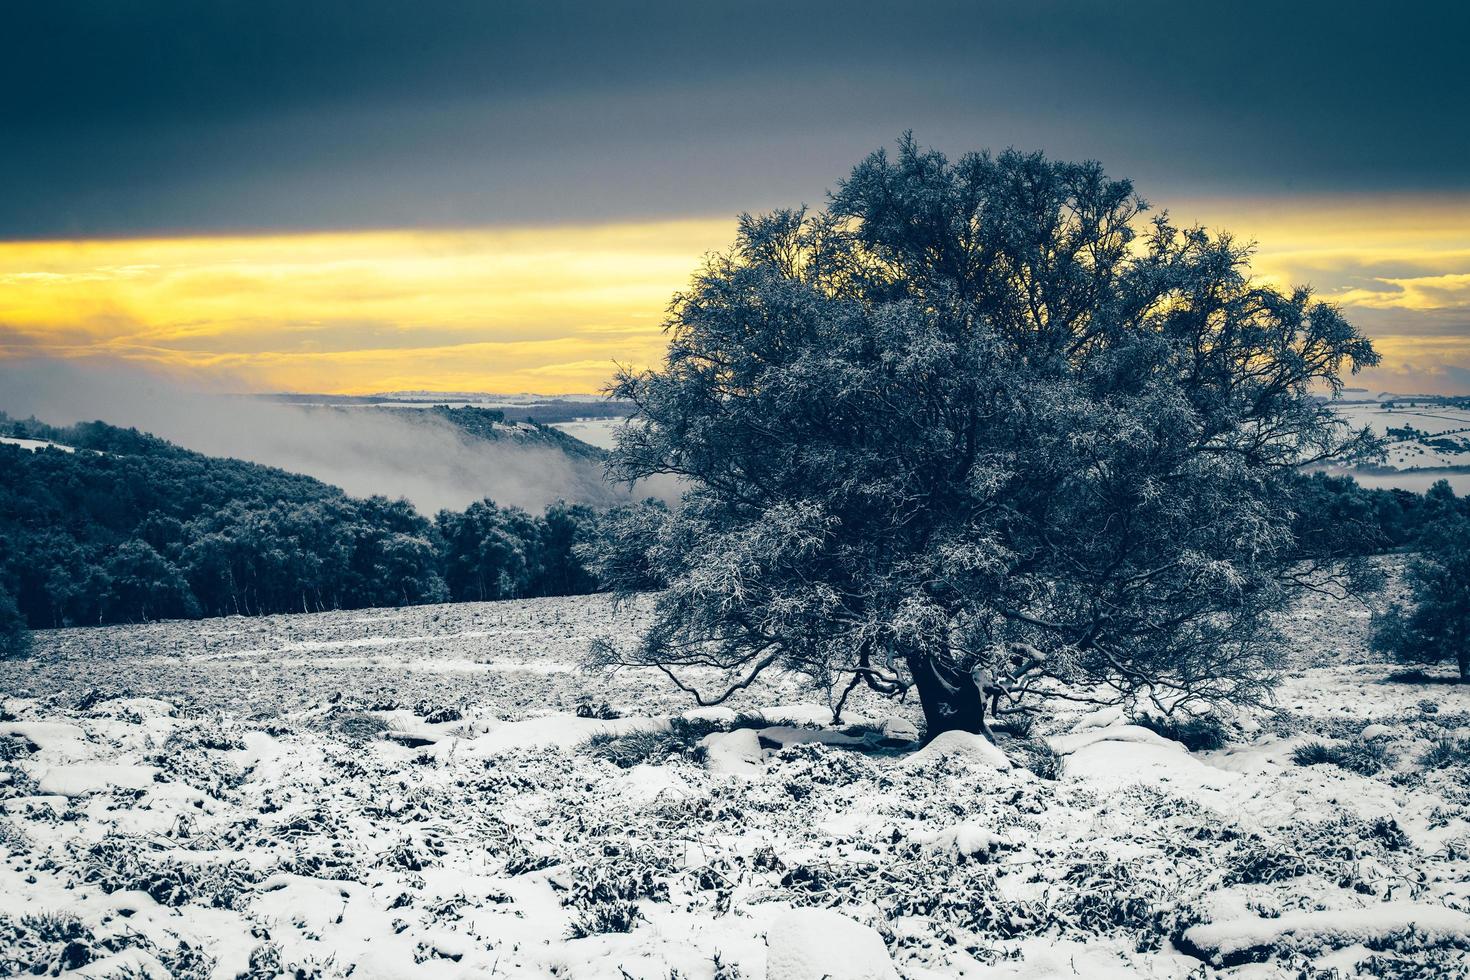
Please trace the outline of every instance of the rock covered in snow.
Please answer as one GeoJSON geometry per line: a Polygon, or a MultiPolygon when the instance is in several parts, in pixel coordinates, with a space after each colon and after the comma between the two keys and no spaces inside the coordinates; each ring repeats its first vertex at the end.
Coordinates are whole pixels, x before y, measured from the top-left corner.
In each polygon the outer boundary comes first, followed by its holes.
{"type": "Polygon", "coordinates": [[[1000,847],[1001,840],[992,830],[975,821],[966,821],[940,831],[916,835],[914,839],[934,851],[946,853],[954,857],[977,858],[985,859],[1000,847]]]}
{"type": "Polygon", "coordinates": [[[1274,948],[1287,943],[1305,943],[1338,948],[1355,944],[1366,944],[1412,928],[1434,942],[1470,942],[1470,915],[1444,906],[1403,902],[1386,902],[1379,905],[1356,909],[1335,909],[1288,913],[1275,918],[1243,918],[1199,925],[1186,930],[1183,936],[1184,947],[1217,966],[1230,966],[1267,959],[1274,948]]]}
{"type": "Polygon", "coordinates": [[[744,728],[727,732],[718,732],[705,736],[699,744],[705,749],[707,768],[715,772],[752,776],[761,770],[762,752],[756,730],[744,728]]]}
{"type": "Polygon", "coordinates": [[[834,911],[814,908],[797,908],[776,914],[767,932],[767,980],[897,980],[898,976],[882,938],[876,931],[834,911]]]}
{"type": "Polygon", "coordinates": [[[1005,752],[982,735],[953,730],[940,734],[919,751],[908,757],[910,764],[920,764],[944,757],[957,756],[974,763],[998,770],[1008,770],[1013,765],[1005,752]]]}
{"type": "Polygon", "coordinates": [[[884,721],[882,729],[882,737],[889,740],[910,742],[919,740],[919,733],[917,727],[909,720],[895,716],[891,716],[884,721]]]}

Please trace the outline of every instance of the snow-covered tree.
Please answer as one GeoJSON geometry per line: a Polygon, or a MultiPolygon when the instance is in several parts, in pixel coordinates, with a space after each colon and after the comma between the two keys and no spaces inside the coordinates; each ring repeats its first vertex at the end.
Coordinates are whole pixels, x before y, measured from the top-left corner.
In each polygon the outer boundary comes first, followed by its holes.
{"type": "MultiPolygon", "coordinates": [[[[1410,663],[1436,664],[1447,660],[1457,665],[1460,682],[1470,684],[1470,520],[1451,507],[1441,506],[1439,521],[1421,536],[1418,554],[1410,559],[1405,576],[1413,598],[1409,608],[1395,604],[1375,622],[1374,648],[1410,663]]],[[[1427,496],[1430,507],[1448,497],[1452,506],[1455,496],[1446,481],[1440,481],[1427,496]]]]}
{"type": "Polygon", "coordinates": [[[1226,235],[1150,220],[1128,181],[1108,180],[1098,165],[1051,162],[1038,154],[970,154],[952,162],[905,136],[894,159],[879,151],[857,166],[819,213],[803,209],[741,218],[735,246],[711,257],[669,309],[667,358],[659,370],[622,372],[610,391],[639,409],[611,455],[614,472],[627,480],[670,473],[686,481],[681,505],[667,512],[625,510],[597,570],[611,586],[639,587],[652,569],[664,582],[651,627],[634,648],[599,643],[596,664],[657,667],[706,705],[724,700],[769,668],[796,670],[841,698],[860,684],[893,696],[916,690],[931,736],[951,728],[988,732],[986,715],[1035,708],[1034,693],[1102,702],[1149,696],[1166,705],[1252,702],[1268,688],[1279,656],[1270,619],[1308,575],[1292,531],[1291,468],[1361,449],[1368,435],[1347,431],[1314,392],[1336,390],[1344,373],[1377,362],[1373,346],[1330,306],[1250,279],[1247,248],[1226,235]]]}

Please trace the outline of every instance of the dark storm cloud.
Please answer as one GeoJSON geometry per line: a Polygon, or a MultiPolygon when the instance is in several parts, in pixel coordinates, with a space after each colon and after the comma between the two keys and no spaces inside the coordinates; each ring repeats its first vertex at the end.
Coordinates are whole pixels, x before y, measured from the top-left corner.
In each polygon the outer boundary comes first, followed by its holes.
{"type": "Polygon", "coordinates": [[[1463,48],[1470,17],[1460,4],[1051,3],[784,3],[344,2],[54,1],[10,6],[0,36],[0,237],[592,220],[717,213],[817,198],[857,157],[907,128],[942,148],[1041,147],[1058,156],[1098,158],[1156,194],[1470,189],[1463,48]]]}

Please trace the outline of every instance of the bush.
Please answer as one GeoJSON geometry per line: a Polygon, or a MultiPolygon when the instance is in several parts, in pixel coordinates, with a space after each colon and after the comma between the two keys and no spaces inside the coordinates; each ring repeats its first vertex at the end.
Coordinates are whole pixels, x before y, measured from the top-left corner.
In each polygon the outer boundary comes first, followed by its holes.
{"type": "Polygon", "coordinates": [[[578,703],[575,713],[578,718],[593,718],[601,720],[612,720],[621,717],[620,713],[606,702],[598,704],[586,698],[578,703]]]}
{"type": "Polygon", "coordinates": [[[660,762],[676,757],[692,757],[700,741],[709,734],[729,729],[726,725],[712,720],[675,717],[670,720],[670,730],[637,731],[619,735],[604,733],[596,734],[586,743],[585,751],[594,756],[609,761],[622,768],[631,768],[640,764],[660,762]]]}
{"type": "Polygon", "coordinates": [[[1167,717],[1144,714],[1134,718],[1134,723],[1164,737],[1181,743],[1191,752],[1219,750],[1229,743],[1229,729],[1218,716],[1211,714],[1200,715],[1183,718],[1167,717]]]}
{"type": "Polygon", "coordinates": [[[1329,764],[1366,776],[1375,775],[1392,764],[1394,755],[1380,742],[1362,741],[1338,745],[1333,745],[1320,741],[1306,742],[1293,751],[1292,758],[1297,765],[1306,766],[1329,764]]]}
{"type": "Polygon", "coordinates": [[[593,906],[577,918],[570,927],[569,938],[578,939],[609,933],[630,933],[638,920],[642,917],[636,906],[630,902],[618,901],[593,906]]]}

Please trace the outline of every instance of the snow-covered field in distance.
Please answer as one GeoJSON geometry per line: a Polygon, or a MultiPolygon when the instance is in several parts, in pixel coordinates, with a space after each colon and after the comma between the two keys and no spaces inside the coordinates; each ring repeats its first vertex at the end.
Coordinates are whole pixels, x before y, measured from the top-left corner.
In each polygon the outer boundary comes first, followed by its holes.
{"type": "Polygon", "coordinates": [[[610,450],[614,447],[616,431],[626,422],[622,419],[589,419],[551,424],[556,428],[582,441],[598,448],[610,450]]]}
{"type": "Polygon", "coordinates": [[[863,700],[838,729],[792,678],[772,677],[720,709],[699,712],[656,674],[585,675],[576,667],[592,636],[636,632],[647,606],[615,608],[602,596],[39,632],[33,659],[1,665],[0,963],[11,969],[86,964],[91,975],[206,976],[501,977],[782,978],[813,977],[1183,977],[1188,976],[1293,977],[1335,968],[1341,975],[1462,976],[1470,942],[1470,742],[1470,688],[1385,681],[1394,669],[1365,653],[1366,612],[1317,599],[1286,621],[1298,661],[1272,710],[1241,715],[1231,745],[1196,753],[1112,713],[1064,712],[1044,720],[1030,739],[1002,736],[1009,763],[970,736],[950,737],[917,754],[893,739],[919,719],[915,706],[863,700]],[[1363,771],[1293,763],[1292,750],[1310,741],[1361,748],[1363,771]]]}
{"type": "Polygon", "coordinates": [[[14,445],[32,452],[47,448],[55,449],[67,453],[75,453],[74,447],[59,444],[49,440],[42,440],[14,437],[0,437],[0,444],[14,445]]]}
{"type": "Polygon", "coordinates": [[[1353,467],[1342,470],[1367,487],[1395,487],[1422,492],[1438,480],[1446,479],[1459,494],[1470,493],[1470,408],[1450,404],[1441,399],[1422,399],[1383,396],[1372,401],[1342,401],[1332,407],[1355,427],[1368,427],[1387,440],[1386,455],[1381,463],[1372,467],[1353,467]]]}

